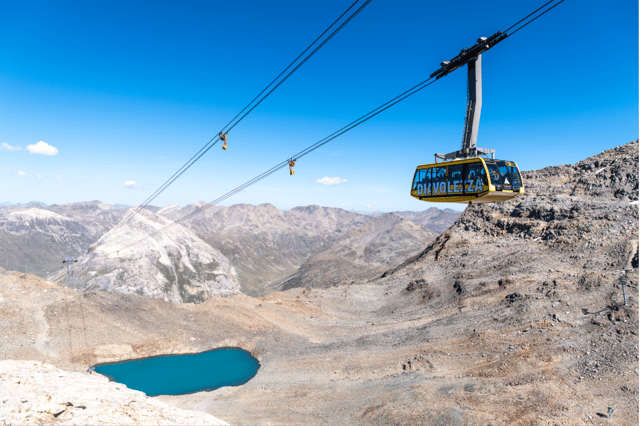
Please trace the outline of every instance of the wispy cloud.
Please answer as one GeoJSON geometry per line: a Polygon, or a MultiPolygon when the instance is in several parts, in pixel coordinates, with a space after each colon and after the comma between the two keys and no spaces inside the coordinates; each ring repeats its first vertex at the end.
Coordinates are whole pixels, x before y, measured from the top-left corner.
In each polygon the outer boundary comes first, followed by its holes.
{"type": "Polygon", "coordinates": [[[324,185],[334,186],[340,184],[345,183],[348,181],[346,179],[342,179],[339,177],[330,178],[325,176],[324,178],[315,180],[313,182],[324,185]]]}
{"type": "Polygon", "coordinates": [[[9,145],[5,142],[4,142],[0,144],[0,150],[14,151],[23,150],[23,148],[19,146],[11,146],[9,145]]]}
{"type": "Polygon", "coordinates": [[[29,145],[25,148],[32,154],[38,154],[50,156],[56,156],[59,151],[58,149],[50,145],[43,141],[39,141],[38,143],[29,145]]]}
{"type": "Polygon", "coordinates": [[[18,171],[17,174],[18,176],[22,177],[26,177],[27,175],[26,173],[22,171],[18,171]]]}
{"type": "Polygon", "coordinates": [[[35,177],[38,178],[42,178],[45,176],[38,174],[36,174],[35,177]]]}
{"type": "Polygon", "coordinates": [[[122,184],[121,187],[124,187],[128,189],[134,189],[136,188],[135,183],[135,181],[131,181],[133,180],[129,181],[128,181],[122,184]]]}

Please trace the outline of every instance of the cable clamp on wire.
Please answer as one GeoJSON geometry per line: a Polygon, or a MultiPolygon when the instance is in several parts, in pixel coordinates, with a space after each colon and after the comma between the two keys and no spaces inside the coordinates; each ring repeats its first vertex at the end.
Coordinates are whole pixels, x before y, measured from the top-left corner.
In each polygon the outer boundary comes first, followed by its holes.
{"type": "Polygon", "coordinates": [[[221,131],[219,134],[220,141],[221,139],[223,142],[222,148],[223,150],[227,150],[227,134],[229,133],[224,133],[224,135],[221,131]]]}

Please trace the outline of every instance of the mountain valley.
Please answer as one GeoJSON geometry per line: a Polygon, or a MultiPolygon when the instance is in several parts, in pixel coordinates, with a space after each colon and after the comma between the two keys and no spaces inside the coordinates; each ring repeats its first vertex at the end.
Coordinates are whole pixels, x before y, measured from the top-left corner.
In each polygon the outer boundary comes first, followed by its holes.
{"type": "MultiPolygon", "coordinates": [[[[280,282],[293,273],[313,255],[342,241],[345,235],[354,230],[362,234],[369,232],[367,225],[378,222],[378,218],[340,209],[315,206],[297,207],[284,212],[269,204],[256,206],[242,204],[225,207],[199,202],[184,207],[172,206],[161,208],[149,206],[142,210],[117,208],[98,201],[93,202],[46,206],[34,203],[27,206],[6,206],[0,209],[0,227],[5,237],[0,239],[0,253],[6,253],[6,267],[33,273],[60,283],[66,282],[66,268],[61,268],[65,256],[78,257],[74,278],[80,289],[101,289],[151,295],[180,303],[185,300],[202,302],[214,294],[220,296],[239,291],[251,296],[259,296],[280,286],[280,282]],[[216,252],[216,265],[227,265],[220,271],[195,257],[184,267],[179,266],[187,249],[185,245],[165,238],[163,228],[169,226],[172,237],[179,228],[189,241],[199,240],[196,251],[216,252]],[[198,284],[208,280],[207,274],[225,278],[229,282],[212,293],[198,284]],[[170,281],[182,289],[183,296],[179,297],[180,290],[162,290],[170,281]],[[150,246],[167,253],[148,256],[150,246]],[[116,236],[108,235],[108,242],[100,239],[115,227],[116,236]],[[169,261],[170,253],[183,254],[169,261]],[[97,253],[88,253],[89,246],[95,248],[97,253]],[[147,231],[156,235],[146,240],[147,231]],[[114,259],[106,260],[105,254],[113,255],[114,259]],[[155,224],[144,223],[150,217],[155,224]],[[180,221],[175,225],[170,221],[180,221]]],[[[401,212],[415,218],[412,231],[399,234],[395,246],[404,246],[398,255],[384,261],[385,267],[398,265],[405,254],[414,254],[437,235],[432,229],[442,230],[451,225],[461,213],[448,209],[431,208],[423,212],[401,212]]],[[[360,269],[368,267],[360,263],[360,269]]]]}
{"type": "MultiPolygon", "coordinates": [[[[83,372],[96,363],[191,352],[231,346],[249,350],[262,364],[256,376],[244,385],[185,395],[149,398],[181,409],[204,412],[234,425],[276,424],[426,425],[638,425],[638,141],[605,151],[572,165],[555,166],[523,173],[526,194],[507,202],[470,206],[438,237],[403,212],[371,217],[311,205],[279,213],[268,205],[209,208],[206,223],[187,223],[158,243],[146,258],[158,260],[169,247],[178,247],[171,264],[174,271],[192,266],[194,255],[229,260],[228,277],[253,276],[248,253],[282,249],[287,243],[277,243],[277,235],[295,235],[304,241],[297,250],[306,254],[288,264],[274,252],[273,268],[251,286],[257,292],[274,283],[284,289],[254,297],[241,293],[183,304],[127,292],[72,290],[34,275],[0,269],[0,348],[8,359],[41,361],[66,371],[83,372]],[[186,253],[186,246],[220,247],[217,252],[186,253]],[[213,245],[214,238],[231,240],[224,246],[213,245]],[[247,228],[263,229],[248,239],[247,228]]],[[[188,211],[170,208],[147,213],[130,226],[130,239],[155,230],[188,211]]],[[[111,262],[105,268],[147,253],[126,249],[115,255],[107,234],[94,253],[111,262]]],[[[14,399],[7,412],[19,412],[21,402],[14,399]]],[[[52,215],[47,230],[65,221],[52,215]]],[[[74,407],[92,402],[70,400],[74,407]]],[[[44,410],[40,418],[56,421],[44,410]]]]}

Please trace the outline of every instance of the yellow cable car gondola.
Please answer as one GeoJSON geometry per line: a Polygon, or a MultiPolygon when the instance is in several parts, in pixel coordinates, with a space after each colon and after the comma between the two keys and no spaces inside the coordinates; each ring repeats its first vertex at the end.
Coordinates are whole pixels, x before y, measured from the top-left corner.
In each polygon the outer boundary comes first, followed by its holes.
{"type": "Polygon", "coordinates": [[[515,162],[477,157],[440,163],[427,164],[418,166],[415,173],[410,195],[422,201],[435,202],[483,203],[504,201],[525,193],[519,170],[515,162]]]}
{"type": "Polygon", "coordinates": [[[468,68],[467,79],[467,92],[468,96],[462,145],[460,150],[446,154],[435,154],[435,163],[418,166],[414,175],[411,191],[411,196],[423,201],[434,202],[485,203],[504,201],[518,196],[524,193],[524,187],[519,170],[515,162],[494,159],[495,150],[477,147],[476,143],[482,102],[481,63],[481,54],[506,37],[501,31],[488,38],[482,36],[473,47],[462,50],[453,60],[441,62],[441,67],[429,77],[438,79],[466,64],[468,68]],[[438,164],[438,159],[446,160],[438,164]],[[482,157],[491,155],[491,159],[482,157]]]}

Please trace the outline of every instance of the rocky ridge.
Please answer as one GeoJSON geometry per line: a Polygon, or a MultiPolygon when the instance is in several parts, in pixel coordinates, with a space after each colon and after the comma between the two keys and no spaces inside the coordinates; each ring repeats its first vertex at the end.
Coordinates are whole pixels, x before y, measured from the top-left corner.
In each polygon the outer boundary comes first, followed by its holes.
{"type": "MultiPolygon", "coordinates": [[[[280,288],[289,275],[294,274],[306,261],[311,261],[310,256],[333,247],[344,247],[350,231],[362,235],[373,230],[372,225],[379,222],[379,218],[335,208],[315,206],[296,207],[287,211],[282,211],[269,203],[257,206],[239,204],[228,207],[211,206],[197,215],[181,223],[190,229],[204,241],[221,251],[235,267],[243,293],[252,296],[259,296],[280,288]]],[[[403,240],[395,242],[398,247],[405,245],[415,251],[420,249],[416,242],[426,242],[432,234],[428,228],[440,229],[451,224],[461,212],[431,208],[424,212],[415,213],[416,220],[420,221],[419,225],[411,225],[407,222],[402,226],[415,228],[410,232],[398,233],[394,236],[403,240]]],[[[176,221],[206,204],[196,203],[183,208],[171,207],[161,210],[157,213],[176,221]]],[[[397,256],[392,260],[387,258],[382,265],[374,264],[370,265],[371,270],[380,271],[392,265],[397,256]]],[[[361,271],[365,265],[361,261],[358,265],[361,271]]],[[[401,249],[401,255],[407,254],[407,250],[401,249]]],[[[407,216],[413,212],[402,212],[407,216]]],[[[367,278],[373,275],[363,273],[367,278]]]]}
{"type": "Polygon", "coordinates": [[[74,220],[53,212],[39,208],[32,207],[27,209],[0,213],[0,253],[5,254],[6,262],[3,266],[43,275],[59,270],[65,253],[74,254],[78,253],[97,237],[95,231],[74,220]]]}
{"type": "MultiPolygon", "coordinates": [[[[204,241],[220,250],[232,263],[236,269],[243,293],[253,296],[263,295],[268,289],[269,284],[291,274],[310,256],[339,239],[344,232],[362,226],[373,219],[369,217],[339,209],[316,206],[298,207],[284,212],[269,204],[255,206],[243,204],[226,207],[216,206],[210,207],[183,223],[204,241]]],[[[183,217],[205,203],[198,203],[178,210],[174,209],[162,214],[174,220],[183,217]]]]}
{"type": "Polygon", "coordinates": [[[35,361],[24,361],[6,360],[0,362],[0,425],[21,424],[98,425],[135,425],[142,424],[165,425],[229,425],[206,413],[183,410],[145,396],[142,392],[129,389],[102,376],[63,371],[49,364],[35,361]]]}

